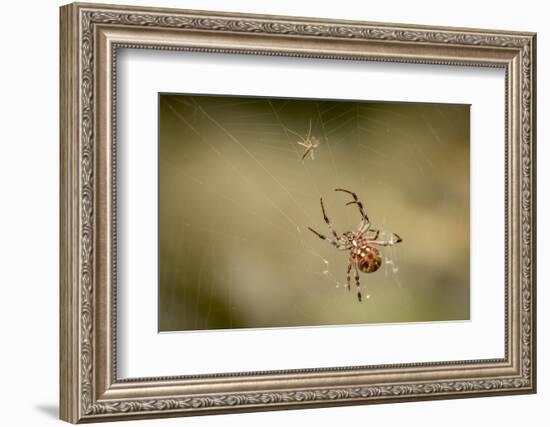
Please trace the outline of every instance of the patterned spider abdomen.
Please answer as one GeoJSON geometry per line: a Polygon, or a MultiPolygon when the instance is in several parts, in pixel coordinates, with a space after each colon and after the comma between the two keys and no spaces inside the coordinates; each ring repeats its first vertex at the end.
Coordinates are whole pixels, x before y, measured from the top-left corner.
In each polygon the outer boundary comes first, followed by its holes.
{"type": "Polygon", "coordinates": [[[351,255],[359,270],[365,273],[369,273],[374,272],[378,270],[382,264],[382,257],[378,249],[375,248],[366,244],[362,245],[352,249],[351,255]]]}

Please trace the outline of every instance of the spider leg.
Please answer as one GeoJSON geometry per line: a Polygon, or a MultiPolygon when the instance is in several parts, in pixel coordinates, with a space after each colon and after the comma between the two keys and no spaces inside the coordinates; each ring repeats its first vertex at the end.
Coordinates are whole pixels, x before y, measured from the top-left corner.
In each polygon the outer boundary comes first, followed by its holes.
{"type": "Polygon", "coordinates": [[[320,238],[327,241],[339,250],[346,250],[346,251],[351,249],[351,246],[340,242],[339,241],[330,239],[323,235],[318,232],[310,227],[307,227],[310,231],[317,235],[320,238]]]}
{"type": "MultiPolygon", "coordinates": [[[[373,240],[369,240],[369,243],[381,246],[392,246],[403,241],[403,240],[400,236],[395,233],[392,234],[396,237],[396,240],[393,239],[393,237],[389,240],[383,241],[385,240],[376,240],[376,238],[373,240]]],[[[377,236],[378,238],[378,233],[377,236]]]]}
{"type": "Polygon", "coordinates": [[[365,234],[368,231],[374,231],[380,233],[380,231],[378,230],[370,229],[370,223],[362,219],[358,227],[358,233],[361,235],[365,234]]]}
{"type": "Polygon", "coordinates": [[[350,283],[351,279],[351,271],[353,263],[351,256],[348,262],[347,273],[347,290],[350,291],[351,287],[350,283]]]}
{"type": "Polygon", "coordinates": [[[312,122],[311,117],[309,123],[309,128],[308,133],[306,139],[307,140],[309,141],[310,139],[312,128],[312,122]]]}
{"type": "Polygon", "coordinates": [[[315,234],[320,238],[327,241],[337,248],[338,249],[344,249],[337,241],[330,239],[323,235],[318,232],[310,227],[307,227],[309,230],[315,234]]]}
{"type": "Polygon", "coordinates": [[[355,271],[355,279],[356,283],[357,297],[360,303],[362,300],[362,298],[360,286],[360,280],[359,271],[355,263],[353,264],[355,271]]]}
{"type": "Polygon", "coordinates": [[[324,218],[325,221],[332,233],[334,237],[338,240],[340,239],[337,233],[332,226],[332,225],[325,211],[325,210],[322,198],[320,198],[320,202],[324,218]]]}
{"type": "Polygon", "coordinates": [[[380,230],[376,230],[372,229],[369,231],[375,232],[374,238],[373,236],[372,239],[368,239],[370,240],[374,240],[378,239],[378,238],[380,234],[380,230]]]}
{"type": "Polygon", "coordinates": [[[302,146],[307,148],[311,146],[309,145],[304,142],[297,141],[297,145],[298,144],[302,146]]]}
{"type": "Polygon", "coordinates": [[[337,188],[339,189],[335,189],[335,191],[345,192],[353,196],[353,201],[347,203],[346,205],[350,205],[355,204],[358,206],[359,210],[365,224],[361,226],[361,228],[366,227],[368,230],[368,226],[366,224],[370,225],[370,221],[365,211],[362,203],[358,198],[358,196],[354,193],[348,190],[337,188]]]}

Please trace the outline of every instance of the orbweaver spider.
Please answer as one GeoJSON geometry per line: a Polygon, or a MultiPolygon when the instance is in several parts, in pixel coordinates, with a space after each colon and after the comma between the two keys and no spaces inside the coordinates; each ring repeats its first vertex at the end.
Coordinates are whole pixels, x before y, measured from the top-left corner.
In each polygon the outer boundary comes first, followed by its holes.
{"type": "Polygon", "coordinates": [[[326,214],[322,198],[320,200],[321,207],[324,219],[335,239],[330,239],[316,231],[310,227],[307,228],[320,238],[329,242],[339,250],[344,250],[349,251],[349,257],[347,269],[347,289],[350,291],[351,269],[355,269],[355,280],[358,300],[362,301],[359,272],[370,273],[377,271],[380,267],[382,263],[382,256],[379,250],[374,246],[392,246],[402,241],[401,237],[394,232],[390,240],[378,240],[380,230],[370,228],[371,224],[362,204],[355,193],[344,189],[334,189],[337,191],[348,193],[354,198],[345,205],[357,205],[362,218],[356,231],[345,231],[341,237],[336,232],[326,214]],[[373,233],[370,237],[367,233],[373,233]]]}

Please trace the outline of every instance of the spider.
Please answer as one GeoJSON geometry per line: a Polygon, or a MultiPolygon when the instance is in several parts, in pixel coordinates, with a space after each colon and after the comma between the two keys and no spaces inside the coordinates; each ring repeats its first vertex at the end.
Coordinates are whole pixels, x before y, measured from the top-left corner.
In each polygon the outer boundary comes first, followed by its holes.
{"type": "Polygon", "coordinates": [[[320,200],[321,207],[324,219],[335,239],[330,239],[316,231],[310,227],[307,228],[320,238],[329,242],[339,250],[344,250],[349,251],[349,257],[347,269],[347,289],[350,290],[351,270],[355,269],[355,280],[358,300],[362,301],[359,272],[370,273],[377,271],[380,267],[382,263],[382,256],[379,250],[374,246],[392,246],[402,241],[401,237],[395,233],[389,240],[378,240],[380,230],[370,228],[371,224],[362,204],[356,194],[348,190],[342,189],[334,189],[337,191],[348,193],[354,198],[345,205],[357,205],[362,218],[356,231],[345,231],[341,237],[336,232],[326,214],[322,198],[320,200]],[[371,232],[371,236],[367,235],[371,232]]]}
{"type": "Polygon", "coordinates": [[[301,141],[297,141],[297,145],[298,144],[306,148],[301,158],[302,163],[309,153],[311,160],[314,160],[314,150],[319,146],[320,142],[315,136],[311,136],[312,127],[312,123],[311,118],[309,124],[309,129],[306,137],[305,138],[293,131],[287,128],[286,129],[293,134],[299,137],[301,141]]]}

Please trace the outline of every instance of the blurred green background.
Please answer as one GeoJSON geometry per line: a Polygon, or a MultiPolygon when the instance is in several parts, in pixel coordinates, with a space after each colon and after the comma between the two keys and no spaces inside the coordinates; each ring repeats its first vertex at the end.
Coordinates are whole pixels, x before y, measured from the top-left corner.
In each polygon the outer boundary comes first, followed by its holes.
{"type": "Polygon", "coordinates": [[[469,218],[470,108],[462,105],[341,101],[159,94],[159,271],[159,331],[302,326],[392,322],[439,321],[469,319],[470,307],[469,218]],[[393,248],[382,248],[385,264],[375,273],[361,274],[363,302],[357,302],[353,279],[351,293],[345,289],[348,252],[339,251],[307,230],[307,225],[329,236],[318,201],[322,195],[327,212],[338,232],[355,230],[361,218],[356,207],[344,205],[350,200],[347,194],[333,192],[338,187],[356,192],[364,204],[373,225],[387,233],[396,232],[405,240],[393,248]],[[312,134],[321,141],[313,159],[300,160],[303,150],[292,131],[305,137],[311,120],[312,134]]]}

